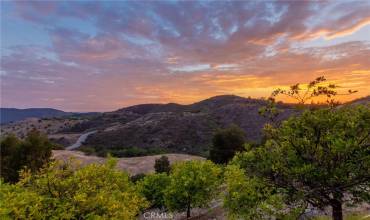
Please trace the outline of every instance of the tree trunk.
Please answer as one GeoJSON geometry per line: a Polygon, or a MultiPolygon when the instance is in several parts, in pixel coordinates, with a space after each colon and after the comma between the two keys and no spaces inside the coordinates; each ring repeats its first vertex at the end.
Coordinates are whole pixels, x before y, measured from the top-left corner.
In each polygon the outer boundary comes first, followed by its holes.
{"type": "Polygon", "coordinates": [[[331,202],[332,210],[332,219],[335,220],[343,220],[343,216],[342,205],[341,201],[337,200],[335,200],[331,202]]]}
{"type": "Polygon", "coordinates": [[[191,210],[190,203],[189,201],[187,208],[187,218],[190,218],[191,210]]]}

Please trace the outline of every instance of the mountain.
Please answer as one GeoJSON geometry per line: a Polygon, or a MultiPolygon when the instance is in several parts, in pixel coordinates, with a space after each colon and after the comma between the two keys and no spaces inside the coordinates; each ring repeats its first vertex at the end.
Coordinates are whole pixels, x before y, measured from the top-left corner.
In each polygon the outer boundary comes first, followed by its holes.
{"type": "Polygon", "coordinates": [[[353,101],[347,103],[345,104],[356,105],[362,104],[363,105],[370,104],[370,96],[366,96],[366,97],[361,98],[353,100],[353,101]]]}
{"type": "Polygon", "coordinates": [[[27,118],[45,118],[56,117],[70,115],[73,114],[59,110],[50,108],[30,108],[26,109],[6,108],[0,108],[0,123],[3,124],[11,122],[14,122],[23,120],[27,118]]]}
{"type": "MultiPolygon", "coordinates": [[[[131,106],[112,112],[104,113],[81,123],[73,127],[70,131],[82,132],[95,130],[99,131],[88,137],[84,145],[92,148],[96,152],[114,152],[128,150],[134,148],[144,150],[158,149],[172,153],[187,153],[199,155],[206,155],[211,145],[213,135],[218,129],[227,127],[234,123],[244,129],[247,140],[251,142],[260,142],[262,138],[262,129],[267,119],[259,115],[259,109],[266,105],[266,101],[261,99],[256,99],[246,98],[230,95],[213,97],[190,105],[183,105],[171,103],[167,104],[147,104],[131,106]]],[[[282,120],[298,112],[293,105],[279,104],[278,108],[284,110],[278,119],[282,120]]]]}

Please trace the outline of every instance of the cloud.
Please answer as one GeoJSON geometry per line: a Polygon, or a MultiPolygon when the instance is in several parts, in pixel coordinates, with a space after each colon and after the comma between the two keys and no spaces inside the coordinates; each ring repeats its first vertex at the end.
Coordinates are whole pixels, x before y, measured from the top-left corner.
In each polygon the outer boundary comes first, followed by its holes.
{"type": "Polygon", "coordinates": [[[324,47],[302,47],[302,42],[322,37],[326,38],[328,42],[335,38],[350,35],[356,36],[358,30],[370,24],[370,3],[365,1],[344,2],[310,1],[278,1],[274,2],[256,1],[213,1],[209,2],[181,1],[158,1],[154,2],[136,1],[114,2],[71,2],[17,1],[9,4],[14,4],[15,15],[24,20],[45,30],[50,40],[50,47],[28,45],[5,48],[9,53],[2,53],[1,72],[4,105],[50,105],[71,110],[110,110],[127,105],[148,102],[174,102],[187,103],[211,96],[232,93],[247,96],[251,95],[255,97],[266,96],[272,88],[310,80],[317,76],[326,75],[334,81],[365,90],[364,83],[369,82],[370,56],[369,41],[352,41],[324,47]],[[21,94],[32,94],[35,98],[24,98],[21,94]],[[64,98],[63,102],[51,101],[64,98]]]}

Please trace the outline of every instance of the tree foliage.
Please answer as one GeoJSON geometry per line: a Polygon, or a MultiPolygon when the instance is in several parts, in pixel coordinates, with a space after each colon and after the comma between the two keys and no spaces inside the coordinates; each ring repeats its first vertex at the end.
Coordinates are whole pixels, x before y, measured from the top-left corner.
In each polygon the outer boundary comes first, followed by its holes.
{"type": "Polygon", "coordinates": [[[274,188],[276,193],[284,194],[286,204],[303,202],[321,208],[328,206],[332,206],[334,219],[342,219],[342,203],[357,203],[363,201],[370,201],[370,114],[370,108],[364,106],[354,107],[328,108],[311,111],[305,111],[302,115],[293,117],[286,121],[279,127],[266,126],[266,132],[269,138],[264,145],[250,151],[239,154],[234,162],[244,169],[249,178],[261,178],[265,183],[274,188]]]}
{"type": "Polygon", "coordinates": [[[139,192],[143,194],[148,201],[150,202],[151,206],[152,207],[159,208],[163,208],[165,207],[164,196],[165,191],[168,186],[170,182],[170,177],[165,173],[156,173],[154,174],[150,174],[144,177],[142,180],[138,182],[138,186],[139,192]]]}
{"type": "Polygon", "coordinates": [[[244,131],[236,125],[231,125],[230,127],[223,129],[219,130],[214,136],[212,141],[213,145],[210,151],[210,160],[216,163],[220,164],[224,164],[231,160],[237,151],[241,151],[244,149],[245,137],[244,131]]]}
{"type": "Polygon", "coordinates": [[[167,156],[161,156],[160,158],[155,160],[155,166],[154,164],[155,172],[160,173],[167,173],[167,175],[170,171],[170,169],[171,169],[169,160],[167,156]]]}
{"type": "Polygon", "coordinates": [[[20,140],[16,137],[12,135],[5,137],[1,142],[1,176],[5,182],[17,182],[19,178],[19,171],[25,167],[31,171],[34,172],[38,171],[41,167],[49,161],[52,153],[53,144],[49,141],[47,137],[36,130],[31,130],[27,135],[26,140],[20,140]]]}
{"type": "Polygon", "coordinates": [[[217,190],[220,184],[221,169],[210,161],[188,161],[175,164],[172,168],[170,176],[170,183],[165,192],[165,201],[166,207],[173,211],[187,211],[187,217],[190,217],[191,212],[191,208],[198,207],[205,207],[217,194],[217,190]]]}
{"type": "Polygon", "coordinates": [[[228,215],[229,219],[265,219],[274,215],[278,219],[296,219],[301,208],[298,204],[288,206],[284,204],[284,194],[276,192],[276,189],[261,178],[256,176],[249,176],[245,174],[245,170],[241,169],[236,165],[227,165],[225,173],[225,180],[226,188],[223,206],[228,210],[228,215]]]}
{"type": "Polygon", "coordinates": [[[22,179],[16,185],[7,185],[1,188],[0,195],[2,201],[8,201],[1,204],[1,219],[77,219],[134,219],[141,209],[147,207],[148,203],[138,192],[134,184],[129,181],[129,177],[126,173],[115,170],[116,161],[111,160],[102,165],[92,164],[82,168],[76,168],[77,165],[53,163],[46,167],[36,174],[32,174],[27,170],[22,173],[22,179]]]}

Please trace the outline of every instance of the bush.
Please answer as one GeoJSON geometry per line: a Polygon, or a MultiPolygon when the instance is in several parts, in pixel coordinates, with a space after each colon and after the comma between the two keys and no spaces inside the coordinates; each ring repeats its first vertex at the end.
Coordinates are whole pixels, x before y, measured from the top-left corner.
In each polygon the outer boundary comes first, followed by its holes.
{"type": "Polygon", "coordinates": [[[130,177],[130,180],[135,183],[143,179],[146,175],[143,173],[139,173],[130,177]]]}
{"type": "Polygon", "coordinates": [[[245,137],[244,131],[236,125],[233,125],[225,129],[219,130],[214,136],[212,142],[213,144],[210,150],[210,159],[215,163],[224,164],[231,160],[237,151],[241,151],[244,149],[245,137]]]}
{"type": "Polygon", "coordinates": [[[155,172],[158,173],[167,173],[167,175],[170,171],[170,169],[171,169],[169,160],[167,156],[161,156],[160,158],[155,160],[155,166],[154,164],[155,172]]]}
{"type": "Polygon", "coordinates": [[[26,139],[23,142],[14,136],[8,136],[4,138],[1,142],[1,176],[5,182],[14,182],[18,181],[19,175],[19,171],[25,167],[29,169],[33,172],[37,171],[45,164],[49,161],[52,153],[52,149],[54,145],[50,142],[46,136],[35,130],[31,130],[27,135],[26,139]]]}
{"type": "Polygon", "coordinates": [[[50,166],[44,168],[37,174],[32,174],[27,171],[23,171],[21,181],[15,185],[11,186],[1,187],[0,195],[1,201],[8,201],[1,203],[0,219],[109,219],[134,219],[138,215],[140,211],[148,206],[148,202],[137,192],[137,188],[129,179],[128,174],[115,169],[116,161],[110,159],[107,163],[102,165],[94,164],[88,165],[82,168],[78,168],[76,164],[65,164],[51,163],[50,166]]]}

